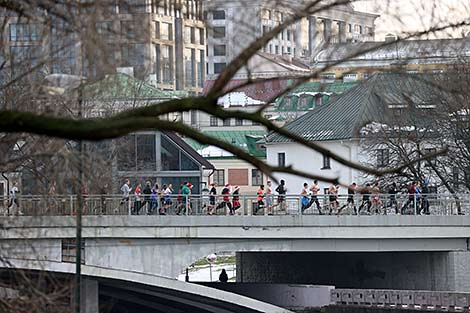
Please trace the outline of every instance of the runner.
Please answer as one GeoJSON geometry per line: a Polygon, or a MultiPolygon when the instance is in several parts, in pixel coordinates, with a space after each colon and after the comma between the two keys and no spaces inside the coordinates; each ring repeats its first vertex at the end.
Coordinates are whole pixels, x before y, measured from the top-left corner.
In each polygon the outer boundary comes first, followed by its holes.
{"type": "Polygon", "coordinates": [[[255,212],[253,212],[254,215],[258,215],[257,214],[260,210],[264,209],[264,204],[263,200],[264,196],[264,185],[260,185],[260,186],[257,192],[257,206],[255,212]]]}
{"type": "Polygon", "coordinates": [[[235,186],[234,188],[232,200],[232,208],[230,211],[230,215],[234,215],[236,210],[240,208],[241,206],[240,202],[239,191],[240,187],[239,186],[235,186]]]}
{"type": "Polygon", "coordinates": [[[302,213],[307,209],[308,209],[310,202],[311,202],[308,196],[309,193],[308,188],[308,183],[304,183],[303,186],[301,193],[301,213],[302,213]]]}
{"type": "Polygon", "coordinates": [[[354,210],[354,214],[357,214],[356,205],[355,207],[354,197],[356,189],[357,186],[355,182],[354,182],[348,186],[348,194],[347,203],[342,206],[338,211],[338,214],[340,214],[345,207],[349,207],[347,208],[353,207],[354,210]]]}
{"type": "Polygon", "coordinates": [[[281,207],[281,210],[286,210],[286,203],[285,194],[286,196],[287,189],[285,186],[285,181],[281,179],[280,183],[275,190],[278,194],[278,201],[277,205],[281,207]]]}
{"type": "Polygon", "coordinates": [[[216,198],[217,194],[216,185],[217,184],[213,183],[211,184],[211,188],[209,192],[209,202],[208,211],[208,215],[212,215],[215,213],[216,203],[216,198]]]}
{"type": "Polygon", "coordinates": [[[371,188],[369,183],[368,183],[364,186],[366,187],[361,188],[360,192],[362,195],[362,200],[361,204],[358,209],[358,213],[359,215],[361,210],[365,205],[367,208],[367,212],[370,213],[371,204],[370,197],[371,188]]]}
{"type": "Polygon", "coordinates": [[[331,215],[334,209],[335,210],[336,210],[338,206],[337,195],[337,189],[335,185],[333,184],[332,183],[329,187],[328,191],[329,197],[329,215],[331,215]]]}
{"type": "Polygon", "coordinates": [[[267,181],[266,191],[265,196],[267,210],[267,214],[269,215],[273,215],[273,197],[272,188],[271,189],[272,182],[271,181],[267,181]]]}
{"type": "MultiPolygon", "coordinates": [[[[382,206],[382,201],[380,198],[380,188],[378,184],[378,182],[377,182],[373,185],[372,190],[373,197],[372,202],[372,207],[373,211],[377,214],[379,214],[379,210],[382,206]]],[[[386,211],[385,212],[386,214],[386,211]]]]}
{"type": "Polygon", "coordinates": [[[314,181],[311,188],[310,187],[310,191],[312,195],[310,200],[309,207],[313,205],[313,203],[315,203],[320,215],[322,215],[321,207],[318,198],[318,193],[320,190],[320,188],[317,180],[314,180],[314,181]]]}

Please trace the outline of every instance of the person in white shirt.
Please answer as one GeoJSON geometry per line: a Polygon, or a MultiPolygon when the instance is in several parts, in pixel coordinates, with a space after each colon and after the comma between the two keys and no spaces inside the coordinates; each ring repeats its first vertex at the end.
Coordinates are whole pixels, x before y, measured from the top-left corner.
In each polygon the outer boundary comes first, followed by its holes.
{"type": "Polygon", "coordinates": [[[121,192],[123,193],[121,203],[120,201],[120,205],[124,204],[124,202],[129,202],[129,195],[132,189],[129,185],[130,185],[130,183],[129,179],[126,179],[124,184],[123,184],[121,188],[121,192]]]}
{"type": "Polygon", "coordinates": [[[10,208],[12,208],[15,203],[18,213],[20,215],[24,214],[20,211],[20,207],[19,202],[17,197],[17,193],[19,193],[19,190],[17,186],[17,182],[14,182],[12,187],[10,190],[9,195],[10,193],[10,198],[8,207],[7,211],[10,212],[10,208]]]}

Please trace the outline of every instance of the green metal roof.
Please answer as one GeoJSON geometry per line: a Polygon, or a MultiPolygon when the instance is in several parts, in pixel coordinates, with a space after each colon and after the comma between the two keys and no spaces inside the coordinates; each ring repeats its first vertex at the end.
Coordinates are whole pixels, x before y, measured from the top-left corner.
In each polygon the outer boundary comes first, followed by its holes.
{"type": "Polygon", "coordinates": [[[331,83],[313,82],[308,82],[276,100],[275,106],[277,111],[306,111],[315,108],[315,97],[322,96],[322,104],[327,103],[330,99],[333,96],[341,94],[358,84],[358,82],[350,82],[336,81],[331,83]]]}
{"type": "Polygon", "coordinates": [[[103,79],[94,83],[86,85],[83,92],[84,98],[87,100],[159,100],[161,101],[178,98],[183,98],[189,95],[184,91],[173,91],[161,90],[143,81],[122,73],[118,73],[116,74],[108,75],[103,79]]]}
{"type": "MultiPolygon", "coordinates": [[[[264,131],[253,130],[241,131],[236,131],[228,130],[226,131],[203,131],[204,135],[205,134],[232,144],[237,147],[242,149],[254,156],[261,158],[266,158],[266,151],[263,149],[257,149],[256,142],[263,138],[267,133],[264,131]]],[[[198,150],[203,149],[210,145],[202,144],[190,138],[186,138],[185,140],[193,149],[198,150]]]]}
{"type": "MultiPolygon", "coordinates": [[[[403,124],[413,119],[413,126],[417,123],[425,125],[430,123],[426,117],[427,111],[416,109],[412,110],[416,105],[428,103],[436,98],[436,90],[426,77],[414,75],[382,73],[375,75],[336,97],[327,106],[321,106],[305,114],[299,118],[284,126],[284,128],[311,141],[320,141],[350,139],[359,137],[359,130],[365,125],[371,122],[386,123],[399,119],[403,124]],[[393,116],[396,112],[391,107],[404,104],[410,108],[398,118],[393,116]]],[[[265,142],[290,142],[290,140],[276,133],[270,133],[265,142]]]]}

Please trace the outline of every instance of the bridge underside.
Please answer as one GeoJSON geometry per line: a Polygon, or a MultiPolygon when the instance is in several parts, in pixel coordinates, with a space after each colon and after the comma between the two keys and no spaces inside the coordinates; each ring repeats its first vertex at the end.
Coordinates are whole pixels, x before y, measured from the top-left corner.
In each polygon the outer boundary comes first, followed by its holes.
{"type": "Polygon", "coordinates": [[[423,251],[419,252],[292,252],[288,253],[262,252],[243,252],[237,253],[237,281],[241,282],[276,283],[288,283],[322,285],[332,285],[339,288],[394,289],[423,290],[437,290],[470,291],[470,252],[466,251],[456,252],[423,251]]]}
{"type": "Polygon", "coordinates": [[[126,313],[130,312],[149,313],[176,313],[191,312],[198,313],[217,312],[228,313],[233,312],[254,313],[259,311],[216,300],[172,290],[166,290],[162,288],[147,286],[121,281],[103,279],[99,279],[99,300],[100,306],[105,311],[111,313],[126,313]]]}
{"type": "MultiPolygon", "coordinates": [[[[263,312],[278,313],[289,313],[290,311],[264,302],[233,293],[194,284],[182,282],[162,277],[134,272],[100,268],[82,265],[81,292],[81,313],[128,313],[132,312],[147,313],[181,313],[185,312],[204,313],[214,312],[227,313],[237,312],[246,313],[259,313],[263,312]]],[[[74,283],[73,264],[43,262],[39,263],[25,261],[21,267],[12,267],[0,268],[0,286],[5,287],[18,293],[17,299],[26,299],[20,306],[32,305],[28,300],[40,294],[50,303],[51,299],[56,299],[54,307],[47,312],[55,313],[73,311],[74,296],[74,283]],[[57,290],[61,290],[60,297],[57,297],[57,290]]]]}

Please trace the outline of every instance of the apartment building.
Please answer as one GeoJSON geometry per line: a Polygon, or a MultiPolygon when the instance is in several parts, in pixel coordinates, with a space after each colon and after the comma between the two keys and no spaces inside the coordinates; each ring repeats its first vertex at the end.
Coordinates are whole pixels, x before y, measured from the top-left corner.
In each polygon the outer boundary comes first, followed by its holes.
{"type": "Polygon", "coordinates": [[[54,8],[62,13],[68,14],[77,21],[77,15],[86,30],[77,32],[67,20],[45,11],[38,10],[38,16],[48,16],[52,21],[51,26],[34,18],[19,17],[14,13],[3,10],[0,14],[4,32],[0,58],[8,62],[7,70],[0,71],[4,79],[8,76],[16,77],[21,71],[22,66],[24,71],[26,62],[31,69],[42,62],[41,70],[44,74],[51,73],[60,73],[80,75],[87,77],[92,77],[108,73],[122,72],[148,82],[161,89],[170,90],[185,90],[194,94],[201,93],[205,76],[205,30],[203,16],[202,0],[112,0],[96,2],[96,7],[83,9],[72,2],[54,8]]]}
{"type": "MultiPolygon", "coordinates": [[[[281,23],[300,6],[299,1],[239,0],[230,1],[218,0],[207,0],[205,6],[205,14],[207,26],[207,75],[216,76],[226,67],[228,63],[253,41],[281,23]]],[[[374,22],[378,15],[355,11],[351,5],[347,5],[320,12],[315,16],[305,18],[285,29],[264,47],[263,52],[278,55],[286,55],[298,58],[311,58],[316,50],[334,42],[354,42],[374,40],[375,27],[374,22]]]]}

